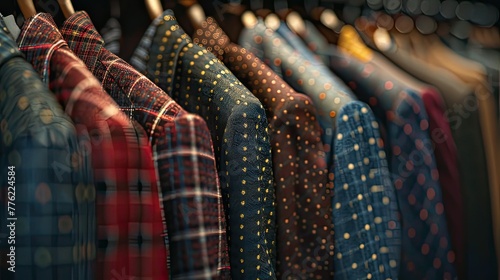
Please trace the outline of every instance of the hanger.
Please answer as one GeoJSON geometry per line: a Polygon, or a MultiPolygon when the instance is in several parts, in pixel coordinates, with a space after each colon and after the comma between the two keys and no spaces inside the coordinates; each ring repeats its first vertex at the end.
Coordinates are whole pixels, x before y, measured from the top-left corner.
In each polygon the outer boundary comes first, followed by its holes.
{"type": "Polygon", "coordinates": [[[362,40],[360,36],[354,27],[349,25],[345,25],[341,30],[338,41],[338,45],[339,49],[347,53],[363,62],[369,62],[373,57],[373,52],[362,40]]]}
{"type": "Polygon", "coordinates": [[[59,6],[60,6],[65,18],[67,18],[74,14],[75,12],[74,8],[72,4],[71,0],[58,0],[59,6]]]}
{"type": "Polygon", "coordinates": [[[301,15],[297,12],[296,11],[292,11],[290,12],[289,12],[285,19],[286,22],[288,26],[292,31],[301,36],[304,36],[307,30],[306,29],[306,25],[304,20],[301,15]]]}
{"type": "Polygon", "coordinates": [[[335,27],[341,25],[341,22],[336,15],[332,18],[331,16],[326,16],[327,21],[329,25],[334,27],[335,31],[330,27],[329,27],[324,23],[325,19],[323,13],[326,9],[323,7],[316,7],[311,9],[310,18],[315,27],[316,27],[327,40],[331,44],[336,44],[338,39],[338,35],[340,31],[340,28],[336,29],[335,27]]]}
{"type": "MultiPolygon", "coordinates": [[[[185,8],[188,16],[191,23],[195,28],[199,28],[206,19],[206,15],[202,7],[197,0],[180,0],[176,2],[178,3],[185,8]]],[[[160,2],[160,0],[156,1],[160,2]]]]}
{"type": "Polygon", "coordinates": [[[206,20],[206,16],[204,11],[201,5],[196,1],[194,2],[196,3],[189,2],[193,4],[189,6],[187,10],[187,13],[193,26],[197,28],[197,27],[201,27],[202,23],[206,20]]]}
{"type": "Polygon", "coordinates": [[[281,23],[281,18],[280,20],[279,16],[274,13],[270,13],[270,14],[266,16],[264,22],[267,28],[268,28],[275,31],[279,28],[281,23]]]}
{"type": "Polygon", "coordinates": [[[36,10],[34,4],[32,0],[17,0],[17,2],[25,19],[27,19],[35,15],[36,15],[36,10]]]}
{"type": "Polygon", "coordinates": [[[274,4],[273,7],[274,11],[273,11],[266,9],[262,9],[258,11],[256,11],[260,14],[258,15],[263,16],[264,22],[267,28],[268,28],[275,31],[280,27],[281,23],[281,19],[279,15],[275,12],[279,12],[286,13],[286,10],[288,10],[287,3],[286,1],[279,0],[275,0],[273,4],[274,4]]]}
{"type": "Polygon", "coordinates": [[[424,35],[414,31],[415,32],[410,33],[410,39],[416,56],[433,65],[446,69],[459,77],[465,82],[469,84],[473,84],[486,79],[486,71],[483,66],[476,62],[461,56],[457,54],[442,43],[436,34],[424,35]]]}
{"type": "Polygon", "coordinates": [[[242,14],[241,19],[244,26],[248,29],[252,29],[258,22],[258,20],[254,13],[250,10],[247,10],[242,14]]]}
{"type": "Polygon", "coordinates": [[[316,10],[317,15],[318,14],[317,18],[322,24],[338,34],[344,25],[344,24],[339,18],[334,11],[330,9],[325,8],[321,10],[316,10]]]}
{"type": "Polygon", "coordinates": [[[161,1],[159,0],[145,0],[145,4],[149,15],[151,20],[153,20],[160,16],[161,15],[163,11],[163,7],[161,1]]]}
{"type": "Polygon", "coordinates": [[[500,48],[500,31],[498,27],[497,26],[489,27],[483,27],[473,26],[471,31],[470,34],[470,40],[481,45],[486,48],[489,48],[496,49],[500,48]]]}

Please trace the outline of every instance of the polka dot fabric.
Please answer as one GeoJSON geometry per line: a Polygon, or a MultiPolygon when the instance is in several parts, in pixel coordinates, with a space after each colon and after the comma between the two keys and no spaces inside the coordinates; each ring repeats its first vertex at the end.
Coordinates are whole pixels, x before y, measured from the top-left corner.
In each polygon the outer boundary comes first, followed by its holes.
{"type": "Polygon", "coordinates": [[[330,141],[332,149],[328,155],[331,157],[330,178],[334,182],[333,211],[335,250],[334,264],[335,278],[348,279],[353,275],[362,278],[366,277],[370,271],[369,264],[382,265],[384,269],[372,273],[372,277],[393,278],[397,275],[396,271],[399,263],[400,238],[395,195],[390,183],[385,156],[374,143],[379,134],[373,113],[365,104],[354,100],[349,89],[322,64],[304,45],[300,45],[297,39],[289,40],[291,33],[286,39],[275,32],[266,29],[258,25],[243,38],[246,44],[255,49],[261,49],[266,62],[280,68],[280,73],[284,73],[283,78],[302,90],[311,97],[319,113],[320,123],[324,128],[323,142],[330,141]],[[375,226],[366,227],[368,222],[360,223],[360,221],[375,221],[377,217],[384,221],[375,226]],[[349,204],[349,201],[359,201],[358,196],[366,199],[359,205],[349,204]],[[363,206],[366,201],[370,201],[371,210],[363,206]],[[374,263],[371,257],[378,253],[378,258],[374,263]],[[363,250],[359,250],[360,244],[366,244],[363,250]],[[379,253],[383,247],[384,255],[379,253]],[[334,139],[328,139],[329,133],[334,139]],[[362,219],[355,219],[359,214],[362,219]],[[246,36],[254,32],[252,37],[246,36]]]}
{"type": "MultiPolygon", "coordinates": [[[[462,180],[458,164],[458,155],[456,146],[448,120],[444,103],[439,92],[434,89],[429,85],[418,91],[422,99],[429,118],[429,128],[430,136],[434,149],[436,164],[440,175],[439,182],[442,188],[443,202],[445,209],[445,213],[453,248],[456,254],[456,265],[459,279],[465,276],[466,267],[465,260],[465,226],[464,222],[465,218],[462,193],[460,188],[462,180]]],[[[386,83],[389,90],[396,92],[412,87],[408,80],[413,80],[411,76],[405,77],[404,73],[398,73],[398,75],[392,75],[388,70],[384,58],[376,54],[371,62],[375,65],[382,67],[377,70],[369,65],[362,69],[360,67],[360,72],[365,76],[374,71],[380,71],[385,70],[383,76],[379,76],[382,80],[391,81],[392,83],[386,83]]],[[[327,60],[326,64],[330,65],[330,57],[332,50],[327,42],[323,41],[324,39],[316,27],[306,24],[306,32],[303,33],[303,38],[309,45],[314,44],[316,53],[321,53],[327,60]]],[[[395,65],[392,65],[393,70],[400,71],[395,65]]],[[[349,47],[353,46],[352,41],[348,41],[349,47]]],[[[332,71],[339,69],[332,67],[332,71]]],[[[485,259],[489,257],[482,254],[485,259]]],[[[343,43],[343,39],[338,43],[343,43]]],[[[373,82],[378,83],[374,79],[373,82]]]]}
{"type": "Polygon", "coordinates": [[[393,91],[394,82],[382,79],[383,70],[379,70],[371,63],[364,64],[337,50],[336,55],[332,56],[332,69],[351,86],[362,100],[366,100],[376,112],[380,112],[385,115],[378,117],[386,119],[387,140],[384,147],[389,157],[391,177],[396,191],[401,215],[402,231],[402,255],[399,278],[408,279],[456,279],[455,254],[452,249],[442,199],[441,187],[439,183],[439,173],[436,167],[432,143],[429,134],[429,120],[421,97],[412,92],[398,91],[393,91]],[[370,68],[374,71],[363,71],[370,68]]]}
{"type": "Polygon", "coordinates": [[[333,253],[333,237],[331,213],[331,190],[327,183],[327,173],[320,128],[316,116],[316,111],[311,101],[307,96],[297,93],[276,74],[259,59],[245,49],[230,42],[227,36],[212,18],[208,18],[195,33],[194,42],[199,43],[215,54],[262,103],[266,109],[271,138],[276,195],[277,199],[277,275],[279,279],[330,279],[333,273],[333,264],[331,260],[333,253]]]}
{"type": "Polygon", "coordinates": [[[146,75],[188,111],[203,116],[211,132],[228,220],[231,273],[233,279],[275,279],[276,252],[275,227],[275,197],[271,150],[267,120],[263,106],[214,55],[198,45],[192,43],[191,39],[179,26],[172,11],[168,10],[154,22],[150,30],[154,30],[152,37],[144,39],[139,52],[146,53],[146,75]]]}
{"type": "Polygon", "coordinates": [[[354,99],[349,90],[345,85],[336,83],[338,81],[325,66],[320,66],[312,60],[315,56],[311,55],[306,57],[299,53],[294,51],[283,37],[269,29],[266,29],[263,23],[259,23],[252,29],[246,29],[240,38],[240,42],[242,46],[256,55],[266,63],[269,67],[279,75],[291,86],[296,90],[309,96],[313,101],[318,113],[318,119],[323,131],[322,136],[322,140],[326,154],[327,164],[330,168],[333,163],[334,147],[336,124],[336,118],[341,107],[354,99]]]}
{"type": "Polygon", "coordinates": [[[342,108],[339,115],[339,121],[346,124],[338,126],[337,140],[335,144],[335,187],[333,201],[334,208],[335,244],[335,279],[397,279],[400,261],[401,243],[401,228],[398,215],[398,208],[396,196],[390,180],[388,167],[378,129],[379,125],[369,107],[365,104],[358,101],[342,108]]]}
{"type": "MultiPolygon", "coordinates": [[[[95,191],[90,171],[90,163],[84,161],[84,155],[78,140],[75,127],[60,106],[54,96],[42,82],[39,75],[25,59],[17,47],[4,23],[0,20],[0,162],[3,171],[0,177],[0,224],[3,232],[8,233],[7,224],[15,222],[15,255],[16,261],[15,274],[7,270],[8,263],[3,263],[0,272],[0,279],[93,279],[91,259],[95,248],[90,242],[93,225],[86,215],[95,191]],[[13,207],[16,221],[6,220],[11,217],[7,207],[13,207]],[[7,203],[12,191],[15,191],[15,205],[7,203]],[[15,177],[14,189],[9,182],[8,177],[15,177]],[[9,166],[13,166],[14,176],[8,176],[9,166]]],[[[6,254],[10,252],[10,244],[1,241],[0,250],[6,254]]]]}

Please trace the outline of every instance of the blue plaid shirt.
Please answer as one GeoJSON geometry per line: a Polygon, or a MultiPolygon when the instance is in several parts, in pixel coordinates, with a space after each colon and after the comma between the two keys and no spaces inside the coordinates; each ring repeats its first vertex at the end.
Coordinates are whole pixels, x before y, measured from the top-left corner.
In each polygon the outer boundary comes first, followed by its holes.
{"type": "Polygon", "coordinates": [[[15,273],[7,270],[10,265],[3,256],[1,266],[1,279],[94,279],[93,270],[96,251],[94,240],[96,226],[95,219],[89,216],[95,209],[96,190],[93,184],[90,161],[81,144],[90,140],[84,135],[78,138],[73,124],[63,111],[54,96],[42,82],[39,76],[18,50],[2,20],[0,20],[0,140],[0,164],[1,168],[0,195],[0,235],[2,240],[0,244],[1,256],[11,255],[11,248],[15,248],[15,273]],[[7,243],[7,236],[15,236],[15,243],[7,243]],[[16,176],[8,176],[9,167],[13,168],[16,176]],[[6,226],[15,223],[15,231],[6,226]],[[12,181],[9,177],[16,177],[12,181]]]}

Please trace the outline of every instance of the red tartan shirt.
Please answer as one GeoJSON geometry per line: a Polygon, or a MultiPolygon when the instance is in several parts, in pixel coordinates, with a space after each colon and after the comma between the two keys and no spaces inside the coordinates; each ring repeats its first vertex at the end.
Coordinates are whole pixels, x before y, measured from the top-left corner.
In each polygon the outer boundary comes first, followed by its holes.
{"type": "Polygon", "coordinates": [[[79,58],[70,50],[49,14],[38,14],[26,21],[18,38],[18,43],[27,60],[31,62],[75,124],[80,140],[80,145],[91,159],[93,176],[96,189],[96,209],[90,209],[88,219],[97,219],[97,228],[87,229],[97,233],[96,250],[89,252],[87,257],[96,259],[95,279],[169,279],[169,272],[167,266],[167,249],[164,242],[162,216],[155,169],[149,144],[144,131],[139,125],[131,122],[79,58]]]}
{"type": "Polygon", "coordinates": [[[62,27],[61,32],[76,55],[82,59],[92,73],[101,81],[102,85],[123,110],[127,111],[148,133],[153,152],[153,161],[157,169],[162,206],[164,210],[164,220],[167,230],[170,257],[170,267],[172,278],[197,279],[227,278],[229,274],[228,248],[226,234],[226,223],[210,131],[206,123],[200,116],[188,113],[161,89],[127,63],[104,48],[104,42],[85,12],[77,12],[68,18],[62,27]]]}

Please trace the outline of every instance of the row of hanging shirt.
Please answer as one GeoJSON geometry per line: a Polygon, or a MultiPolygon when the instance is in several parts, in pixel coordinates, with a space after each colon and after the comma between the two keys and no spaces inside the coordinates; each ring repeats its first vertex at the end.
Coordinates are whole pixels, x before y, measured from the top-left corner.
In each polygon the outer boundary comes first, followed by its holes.
{"type": "MultiPolygon", "coordinates": [[[[354,28],[345,25],[336,46],[329,44],[308,21],[298,36],[279,20],[272,30],[255,18],[241,34],[239,45],[232,43],[212,17],[202,21],[191,39],[178,24],[172,11],[167,10],[153,20],[129,64],[104,48],[104,42],[85,12],[73,13],[59,29],[48,14],[36,14],[26,20],[15,42],[4,23],[0,32],[2,62],[0,67],[2,134],[2,165],[15,167],[16,279],[109,279],[127,277],[142,279],[332,279],[386,279],[497,278],[493,215],[499,204],[496,168],[498,134],[492,95],[480,87],[470,87],[435,65],[438,76],[426,62],[423,73],[416,58],[393,45],[380,51],[424,83],[405,73],[365,45],[354,28]],[[455,105],[477,106],[455,126],[447,110],[455,105]]],[[[2,180],[3,200],[7,206],[9,181],[2,180]]],[[[2,230],[9,214],[2,209],[2,230]]],[[[2,267],[2,279],[13,275],[2,267]]],[[[2,243],[2,251],[11,247],[2,243]]]]}

